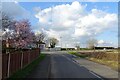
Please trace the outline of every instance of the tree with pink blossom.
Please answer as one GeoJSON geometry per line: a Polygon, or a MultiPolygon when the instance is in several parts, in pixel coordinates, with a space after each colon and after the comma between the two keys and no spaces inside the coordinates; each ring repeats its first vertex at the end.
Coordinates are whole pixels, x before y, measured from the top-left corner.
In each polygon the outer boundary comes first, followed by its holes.
{"type": "Polygon", "coordinates": [[[32,32],[30,22],[29,21],[24,19],[25,20],[20,20],[18,21],[14,19],[11,18],[4,13],[2,15],[2,39],[4,40],[4,44],[5,43],[7,48],[11,47],[16,48],[26,48],[32,44],[36,39],[35,38],[35,34],[32,32]]]}
{"type": "Polygon", "coordinates": [[[32,32],[30,28],[31,26],[29,21],[27,20],[23,20],[19,21],[16,21],[15,26],[14,35],[14,39],[15,47],[20,48],[26,48],[29,44],[33,42],[34,33],[32,32]]]}

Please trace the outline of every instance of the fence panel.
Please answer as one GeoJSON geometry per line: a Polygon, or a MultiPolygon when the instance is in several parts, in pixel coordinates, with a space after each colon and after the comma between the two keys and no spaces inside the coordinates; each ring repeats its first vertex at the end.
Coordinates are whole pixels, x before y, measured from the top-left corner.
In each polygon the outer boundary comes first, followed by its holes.
{"type": "MultiPolygon", "coordinates": [[[[9,65],[10,70],[10,74],[8,75],[11,75],[17,71],[21,68],[21,61],[22,53],[19,51],[14,51],[16,52],[11,52],[10,55],[10,67],[9,65]]],[[[33,49],[35,50],[31,50],[23,51],[23,67],[30,63],[31,62],[39,56],[40,50],[38,49],[33,49]]],[[[9,54],[3,53],[2,54],[2,76],[3,80],[5,78],[7,78],[8,70],[8,62],[9,54]]]]}
{"type": "Polygon", "coordinates": [[[23,67],[28,64],[29,58],[29,52],[28,51],[24,51],[23,54],[23,67]]]}
{"type": "Polygon", "coordinates": [[[4,53],[2,53],[2,78],[7,78],[8,65],[8,54],[4,53]]]}

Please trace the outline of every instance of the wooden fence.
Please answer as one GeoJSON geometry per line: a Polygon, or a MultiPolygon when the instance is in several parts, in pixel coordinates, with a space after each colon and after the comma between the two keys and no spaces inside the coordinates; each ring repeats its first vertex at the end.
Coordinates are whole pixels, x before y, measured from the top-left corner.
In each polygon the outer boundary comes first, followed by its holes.
{"type": "Polygon", "coordinates": [[[16,51],[6,54],[7,53],[2,53],[2,79],[3,79],[7,78],[20,69],[21,69],[26,66],[26,65],[30,63],[37,58],[38,58],[38,57],[40,53],[40,49],[32,49],[30,50],[20,51],[16,51]]]}

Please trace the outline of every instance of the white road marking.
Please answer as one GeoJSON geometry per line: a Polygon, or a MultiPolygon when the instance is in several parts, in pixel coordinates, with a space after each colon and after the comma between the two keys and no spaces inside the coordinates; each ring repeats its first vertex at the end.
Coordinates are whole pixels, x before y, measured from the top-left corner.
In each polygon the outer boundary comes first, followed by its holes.
{"type": "Polygon", "coordinates": [[[89,72],[98,78],[102,79],[100,80],[105,80],[103,79],[99,76],[94,73],[95,72],[90,71],[89,72]]]}
{"type": "Polygon", "coordinates": [[[80,65],[79,62],[74,59],[71,59],[64,55],[61,55],[64,57],[70,61],[71,61],[76,64],[80,66],[80,67],[84,67],[80,65]]]}
{"type": "MultiPolygon", "coordinates": [[[[79,62],[73,59],[71,59],[65,56],[65,55],[61,55],[66,58],[70,61],[71,61],[80,66],[82,65],[79,65],[79,62]]],[[[89,69],[89,72],[98,78],[100,78],[101,80],[105,80],[103,79],[102,78],[91,71],[89,69]]],[[[84,67],[84,66],[83,65],[83,67],[84,67]]],[[[86,67],[85,66],[85,68],[86,68],[86,67]]]]}

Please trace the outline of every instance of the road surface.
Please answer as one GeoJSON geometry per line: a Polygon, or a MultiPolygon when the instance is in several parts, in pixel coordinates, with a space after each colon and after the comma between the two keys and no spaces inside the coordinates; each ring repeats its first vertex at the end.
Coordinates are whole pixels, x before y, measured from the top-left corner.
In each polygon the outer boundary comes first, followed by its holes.
{"type": "Polygon", "coordinates": [[[61,54],[52,54],[51,57],[51,67],[50,76],[48,77],[53,78],[93,78],[91,80],[94,78],[100,78],[98,76],[94,75],[87,69],[82,66],[81,66],[77,64],[66,56],[67,55],[61,54]]]}
{"type": "Polygon", "coordinates": [[[89,80],[104,80],[101,76],[89,70],[85,67],[79,64],[74,60],[72,58],[76,56],[72,56],[66,53],[67,52],[62,52],[58,51],[56,52],[52,51],[54,52],[45,52],[43,53],[47,54],[46,58],[41,62],[40,63],[27,77],[28,78],[75,78],[88,79],[89,77],[89,80]]]}

